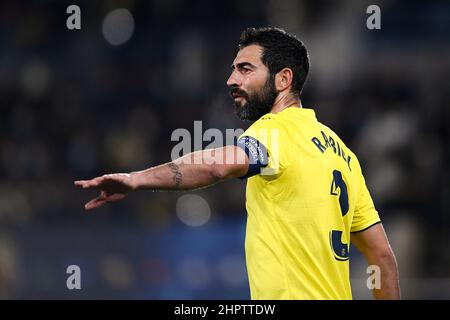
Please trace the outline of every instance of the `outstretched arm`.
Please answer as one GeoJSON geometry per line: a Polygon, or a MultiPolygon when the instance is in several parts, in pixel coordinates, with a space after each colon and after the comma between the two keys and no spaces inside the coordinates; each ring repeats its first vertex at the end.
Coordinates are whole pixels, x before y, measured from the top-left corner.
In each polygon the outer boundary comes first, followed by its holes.
{"type": "Polygon", "coordinates": [[[400,299],[400,291],[398,275],[397,263],[393,252],[390,246],[381,222],[366,230],[359,232],[351,233],[351,242],[365,257],[369,265],[375,265],[379,267],[381,272],[381,285],[379,289],[373,289],[372,293],[375,299],[395,300],[396,299],[400,299]]]}
{"type": "Polygon", "coordinates": [[[144,170],[127,174],[123,173],[105,175],[89,180],[83,180],[75,181],[75,185],[84,189],[95,188],[100,189],[100,194],[97,198],[93,199],[84,206],[86,210],[97,208],[107,202],[111,202],[123,199],[130,191],[141,190],[163,191],[166,190],[191,190],[206,187],[217,183],[223,181],[243,176],[247,173],[249,165],[247,154],[241,148],[234,146],[227,146],[221,148],[204,150],[191,153],[171,162],[144,170]]]}

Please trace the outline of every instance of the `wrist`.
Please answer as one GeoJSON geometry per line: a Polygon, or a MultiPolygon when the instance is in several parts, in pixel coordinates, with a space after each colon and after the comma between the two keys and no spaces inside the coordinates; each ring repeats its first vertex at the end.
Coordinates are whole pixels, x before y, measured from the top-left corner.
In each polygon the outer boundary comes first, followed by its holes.
{"type": "Polygon", "coordinates": [[[129,173],[130,181],[130,186],[133,192],[141,189],[142,188],[141,179],[141,173],[139,172],[131,172],[129,173]]]}

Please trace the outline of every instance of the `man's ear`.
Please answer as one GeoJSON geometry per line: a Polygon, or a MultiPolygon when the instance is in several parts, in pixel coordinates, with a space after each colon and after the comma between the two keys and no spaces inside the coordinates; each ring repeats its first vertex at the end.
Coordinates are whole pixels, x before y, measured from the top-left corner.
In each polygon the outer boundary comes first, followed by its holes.
{"type": "Polygon", "coordinates": [[[290,88],[292,85],[293,77],[293,73],[292,69],[288,68],[284,68],[278,72],[275,77],[275,86],[276,90],[280,92],[290,88]]]}

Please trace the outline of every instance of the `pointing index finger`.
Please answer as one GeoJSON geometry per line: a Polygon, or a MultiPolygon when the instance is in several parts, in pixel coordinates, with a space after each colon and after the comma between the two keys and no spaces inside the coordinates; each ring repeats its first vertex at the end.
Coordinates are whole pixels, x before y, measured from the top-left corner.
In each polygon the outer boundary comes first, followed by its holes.
{"type": "Polygon", "coordinates": [[[84,188],[88,188],[97,187],[100,183],[102,181],[102,177],[98,177],[90,180],[79,180],[74,182],[75,185],[84,188]]]}

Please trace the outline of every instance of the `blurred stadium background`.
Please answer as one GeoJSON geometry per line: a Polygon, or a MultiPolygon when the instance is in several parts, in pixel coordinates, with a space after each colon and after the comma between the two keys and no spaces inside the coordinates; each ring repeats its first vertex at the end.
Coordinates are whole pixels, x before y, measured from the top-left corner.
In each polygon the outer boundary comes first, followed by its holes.
{"type": "MultiPolygon", "coordinates": [[[[225,83],[229,73],[237,39],[244,27],[272,25],[283,27],[303,40],[310,51],[312,68],[303,96],[304,105],[315,109],[319,119],[335,130],[359,156],[370,189],[398,259],[404,299],[450,299],[450,173],[449,169],[450,117],[450,1],[361,1],[231,0],[211,1],[153,0],[149,1],[1,1],[0,10],[0,299],[101,299],[249,299],[244,256],[245,220],[243,181],[234,181],[192,193],[138,193],[119,203],[88,214],[83,211],[84,203],[96,194],[74,189],[73,180],[91,177],[110,172],[137,170],[168,161],[175,143],[169,139],[176,128],[192,130],[194,120],[203,120],[203,128],[247,128],[235,116],[225,83]],[[82,30],[70,31],[66,28],[66,7],[71,4],[80,5],[82,30]],[[81,266],[82,290],[66,289],[66,267],[73,264],[81,266]],[[372,3],[381,7],[381,30],[368,31],[366,9],[372,3]]],[[[365,261],[352,249],[351,275],[355,299],[371,299],[366,287],[365,261]]]]}

